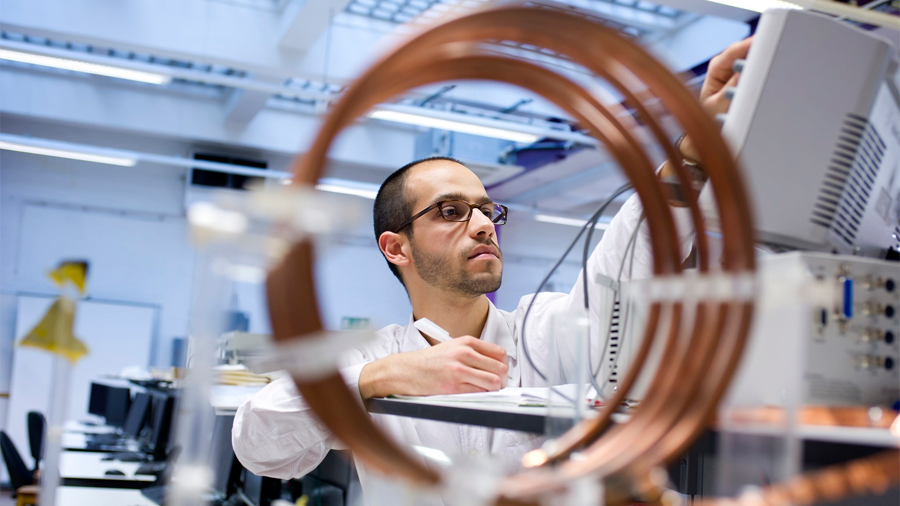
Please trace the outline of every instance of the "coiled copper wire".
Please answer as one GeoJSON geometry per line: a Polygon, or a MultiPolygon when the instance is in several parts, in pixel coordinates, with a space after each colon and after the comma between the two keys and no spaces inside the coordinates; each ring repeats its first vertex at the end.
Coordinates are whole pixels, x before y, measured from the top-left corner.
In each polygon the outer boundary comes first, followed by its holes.
{"type": "MultiPolygon", "coordinates": [[[[662,113],[671,114],[696,143],[717,203],[723,238],[722,270],[735,275],[754,272],[751,214],[740,176],[714,122],[676,78],[638,46],[605,27],[562,12],[530,7],[513,6],[489,9],[453,20],[420,34],[382,59],[351,85],[326,118],[310,150],[295,160],[294,184],[314,184],[321,176],[329,146],[340,132],[370,108],[412,88],[449,79],[484,79],[511,83],[536,92],[568,112],[605,146],[633,184],[642,202],[650,234],[654,276],[677,276],[682,270],[677,235],[665,195],[647,156],[633,134],[635,122],[572,81],[544,68],[484,49],[484,41],[503,40],[535,45],[566,56],[601,77],[621,93],[664,150],[687,195],[698,244],[701,273],[709,270],[705,225],[679,155],[667,138],[657,118],[662,113]],[[647,96],[659,98],[659,105],[646,105],[647,96]]],[[[680,453],[707,425],[732,376],[746,340],[753,303],[737,300],[718,303],[692,301],[691,322],[684,321],[685,303],[652,303],[636,360],[606,409],[595,419],[583,422],[556,441],[556,449],[546,457],[560,465],[522,473],[501,482],[502,504],[530,501],[581,476],[625,478],[637,476],[680,453]],[[625,398],[641,371],[651,348],[663,334],[668,367],[659,369],[641,406],[629,421],[600,436],[617,404],[625,398]],[[564,459],[577,448],[583,457],[577,461],[564,459]]],[[[435,484],[441,479],[382,434],[371,422],[337,373],[319,381],[294,379],[300,392],[332,433],[350,447],[356,457],[377,470],[424,484],[435,484]]],[[[278,340],[299,339],[322,328],[315,296],[310,244],[299,244],[270,272],[267,288],[274,338],[278,340]]]]}

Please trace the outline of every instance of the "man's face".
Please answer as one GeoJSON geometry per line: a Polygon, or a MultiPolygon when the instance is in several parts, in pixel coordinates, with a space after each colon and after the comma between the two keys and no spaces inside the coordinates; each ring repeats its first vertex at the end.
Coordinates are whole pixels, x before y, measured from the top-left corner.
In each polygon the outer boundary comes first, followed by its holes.
{"type": "MultiPolygon", "coordinates": [[[[479,209],[474,209],[470,220],[466,222],[451,222],[442,218],[437,208],[414,221],[411,225],[413,232],[410,243],[413,267],[425,283],[432,286],[470,296],[494,292],[500,287],[502,274],[502,255],[496,240],[495,225],[479,209]]],[[[450,161],[440,160],[422,163],[411,169],[404,186],[414,202],[413,212],[417,213],[441,200],[461,200],[474,204],[479,204],[491,202],[477,176],[464,166],[450,161]]]]}

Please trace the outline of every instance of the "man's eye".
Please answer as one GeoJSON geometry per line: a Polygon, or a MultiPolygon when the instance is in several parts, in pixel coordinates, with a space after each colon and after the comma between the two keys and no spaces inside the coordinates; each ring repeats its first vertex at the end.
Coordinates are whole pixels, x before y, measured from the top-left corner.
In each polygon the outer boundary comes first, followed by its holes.
{"type": "Polygon", "coordinates": [[[457,213],[456,209],[455,209],[451,207],[447,207],[443,209],[443,214],[448,217],[455,216],[457,213]]]}
{"type": "Polygon", "coordinates": [[[489,218],[493,218],[493,208],[491,207],[482,207],[484,208],[480,208],[483,214],[489,218]]]}

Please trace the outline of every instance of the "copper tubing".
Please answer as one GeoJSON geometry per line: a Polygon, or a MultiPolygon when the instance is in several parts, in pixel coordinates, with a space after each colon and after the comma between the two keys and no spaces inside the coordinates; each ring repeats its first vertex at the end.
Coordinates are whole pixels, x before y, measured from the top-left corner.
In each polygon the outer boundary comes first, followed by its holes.
{"type": "MultiPolygon", "coordinates": [[[[619,159],[623,161],[626,167],[634,167],[638,165],[637,160],[632,157],[624,158],[629,155],[626,151],[624,156],[619,154],[619,159]]],[[[377,68],[382,69],[387,76],[392,76],[395,80],[398,75],[398,69],[392,69],[387,66],[383,65],[377,68]]],[[[494,68],[503,68],[501,62],[487,60],[483,68],[487,69],[494,68]]],[[[672,241],[662,249],[665,251],[671,251],[677,255],[677,244],[672,241]]],[[[412,77],[423,76],[422,68],[420,65],[415,65],[415,71],[412,77]]],[[[371,97],[371,101],[376,103],[385,99],[380,96],[371,97]]],[[[671,264],[677,267],[681,260],[676,257],[672,259],[671,264]]],[[[389,95],[403,91],[404,87],[383,94],[389,95]]],[[[542,72],[548,75],[547,72],[535,67],[532,70],[536,73],[542,72]]],[[[665,201],[661,198],[655,198],[651,201],[661,203],[665,201]]],[[[662,207],[665,212],[663,216],[667,217],[668,209],[663,205],[662,207]]],[[[647,171],[652,175],[652,169],[647,165],[647,171]]],[[[441,69],[442,66],[435,64],[434,69],[441,69]]],[[[409,80],[405,81],[406,87],[410,87],[409,80]]],[[[656,258],[661,258],[663,255],[657,254],[656,258]]],[[[670,234],[669,237],[674,239],[674,234],[670,234]]],[[[333,117],[337,116],[338,111],[336,110],[333,117]]],[[[526,65],[519,62],[514,62],[521,65],[526,65]]],[[[415,83],[415,85],[424,84],[424,83],[415,83]]],[[[650,183],[655,183],[655,180],[651,180],[650,183]]],[[[359,81],[363,82],[366,80],[362,79],[359,81]]],[[[468,77],[477,77],[475,76],[465,76],[468,77]]],[[[589,110],[591,113],[595,110],[589,110]]],[[[328,127],[327,124],[323,129],[328,127]]]]}
{"type": "MultiPolygon", "coordinates": [[[[797,413],[797,422],[802,425],[812,425],[844,427],[890,428],[893,421],[897,419],[900,413],[887,407],[880,407],[879,418],[873,419],[871,415],[872,406],[835,406],[813,405],[801,407],[797,413]]],[[[787,415],[782,408],[770,407],[760,407],[758,408],[731,408],[728,412],[729,421],[744,423],[769,424],[787,424],[787,415]]]]}
{"type": "MultiPolygon", "coordinates": [[[[623,381],[618,394],[620,398],[627,394],[627,387],[636,377],[640,371],[639,363],[635,365],[637,366],[633,368],[633,371],[630,375],[630,381],[623,381]]],[[[383,70],[386,75],[395,75],[400,69],[393,68],[389,73],[386,69],[390,68],[387,62],[383,62],[376,68],[379,70],[383,70]]],[[[646,357],[646,352],[649,351],[649,345],[651,344],[649,340],[645,340],[642,346],[643,353],[641,353],[642,358],[646,357]]],[[[668,347],[672,348],[672,340],[674,336],[674,330],[677,329],[677,325],[672,326],[673,332],[670,332],[670,336],[668,347]]],[[[601,424],[594,421],[594,433],[599,432],[598,428],[602,428],[601,424]]],[[[371,76],[365,76],[359,80],[360,83],[371,84],[366,78],[371,76]]],[[[677,255],[677,249],[673,247],[668,248],[668,250],[677,255]]],[[[651,336],[654,329],[648,326],[648,334],[651,336]]],[[[333,117],[338,116],[341,111],[335,110],[333,117]]],[[[677,269],[680,266],[676,265],[681,261],[680,260],[673,262],[677,269]]],[[[612,412],[611,408],[604,416],[608,416],[612,412]]],[[[577,438],[583,441],[587,438],[583,437],[577,438]]],[[[660,258],[658,251],[655,258],[660,258]]],[[[600,421],[606,419],[601,415],[600,421]]],[[[378,102],[376,101],[382,97],[378,97],[373,101],[378,102]]],[[[422,68],[417,68],[417,71],[422,71],[422,68]]],[[[410,45],[403,49],[411,47],[410,45]]],[[[628,165],[624,166],[628,168],[628,165]]],[[[629,380],[629,378],[625,379],[629,380]]]]}
{"type": "MultiPolygon", "coordinates": [[[[744,321],[748,321],[750,319],[746,317],[741,319],[744,321]]],[[[698,417],[696,414],[694,417],[695,421],[698,417]]],[[[741,308],[738,308],[738,310],[741,310],[741,308]]],[[[702,418],[702,417],[703,416],[699,417],[702,418]]],[[[748,314],[747,316],[749,316],[748,314]]],[[[752,263],[752,260],[751,261],[752,263]]],[[[652,441],[652,438],[651,439],[652,441]]]]}
{"type": "MultiPolygon", "coordinates": [[[[639,370],[639,367],[634,367],[635,371],[639,370]]],[[[696,416],[692,419],[696,420],[698,417],[699,416],[696,416]]],[[[748,321],[749,319],[750,318],[746,318],[745,321],[748,321]]],[[[620,391],[620,394],[624,393],[624,391],[620,391]]],[[[699,429],[695,429],[695,432],[701,429],[697,428],[699,429]]],[[[627,445],[625,446],[631,447],[631,445],[627,445]]],[[[597,424],[595,422],[595,428],[597,424]]],[[[702,416],[701,416],[698,418],[702,418],[702,416]]],[[[603,418],[601,415],[601,419],[603,418]]]]}
{"type": "MultiPolygon", "coordinates": [[[[561,13],[516,7],[487,11],[451,21],[420,36],[382,60],[351,87],[326,120],[312,148],[296,163],[295,182],[311,184],[320,176],[330,142],[346,125],[373,105],[411,87],[450,78],[473,77],[479,48],[474,44],[442,49],[451,54],[441,66],[425,64],[440,47],[459,41],[510,40],[542,46],[568,56],[626,91],[636,79],[644,82],[692,138],[705,140],[697,146],[718,203],[724,236],[723,269],[736,273],[753,270],[752,229],[746,198],[729,153],[718,136],[716,127],[680,83],[642,50],[604,27],[561,13]]],[[[702,356],[715,358],[710,367],[722,388],[727,384],[746,337],[750,308],[748,304],[735,304],[716,310],[710,325],[699,310],[691,337],[682,337],[679,305],[668,308],[672,315],[666,348],[682,350],[675,370],[693,372],[687,388],[672,390],[680,401],[676,409],[641,409],[634,417],[651,441],[677,447],[702,427],[721,394],[720,389],[702,389],[699,372],[705,366],[685,350],[693,343],[702,345],[702,356]],[[676,439],[668,437],[669,429],[681,413],[689,422],[676,439]],[[727,331],[721,336],[713,330],[721,327],[727,331]]],[[[532,89],[551,99],[591,129],[593,135],[601,137],[634,184],[645,208],[656,275],[680,273],[680,259],[672,218],[657,180],[641,161],[646,158],[618,125],[610,129],[605,107],[561,82],[510,58],[506,75],[491,67],[480,68],[481,78],[504,80],[532,89]]],[[[337,437],[349,445],[362,460],[380,470],[431,483],[435,477],[389,441],[373,427],[358,406],[342,407],[340,417],[328,402],[345,386],[334,376],[324,381],[297,384],[305,398],[337,437]]],[[[297,338],[321,328],[314,299],[309,247],[300,246],[270,274],[268,291],[275,338],[279,340],[297,338]],[[297,306],[297,302],[305,299],[309,305],[297,306]]],[[[546,472],[550,489],[580,474],[595,473],[618,457],[617,471],[645,456],[632,437],[621,437],[621,441],[606,443],[626,447],[615,455],[594,455],[581,466],[564,465],[568,472],[546,472]]],[[[687,191],[692,192],[673,147],[664,138],[654,118],[644,109],[641,114],[668,154],[687,191]]],[[[703,222],[694,204],[691,209],[700,242],[705,243],[703,222]]],[[[642,346],[648,345],[657,332],[656,318],[651,318],[642,346]]],[[[663,396],[651,390],[646,405],[656,407],[663,396]]],[[[574,444],[588,442],[596,433],[589,427],[574,444]]],[[[635,378],[644,363],[642,359],[633,365],[635,378]]],[[[653,382],[658,385],[664,378],[661,371],[653,382]]],[[[659,311],[659,304],[652,305],[651,314],[659,311]]],[[[347,391],[342,403],[353,397],[347,391]]],[[[631,92],[625,96],[638,103],[631,92]]]]}

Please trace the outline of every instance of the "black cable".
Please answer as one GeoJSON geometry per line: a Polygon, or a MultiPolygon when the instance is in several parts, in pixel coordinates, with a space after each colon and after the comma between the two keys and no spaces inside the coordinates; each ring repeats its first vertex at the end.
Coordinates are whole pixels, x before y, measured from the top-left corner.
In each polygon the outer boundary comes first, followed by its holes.
{"type": "MultiPolygon", "coordinates": [[[[531,366],[542,380],[546,381],[547,377],[536,365],[533,360],[528,349],[526,335],[527,322],[530,312],[537,297],[549,280],[571,251],[584,233],[589,227],[593,229],[594,225],[601,215],[614,199],[626,191],[632,189],[632,185],[629,183],[622,186],[616,190],[602,203],[600,207],[584,225],[558,261],[539,285],[526,310],[523,320],[521,333],[523,349],[526,359],[531,366]]],[[[587,300],[587,289],[585,286],[585,300],[587,300]]],[[[587,280],[586,273],[583,278],[587,280]]]]}

